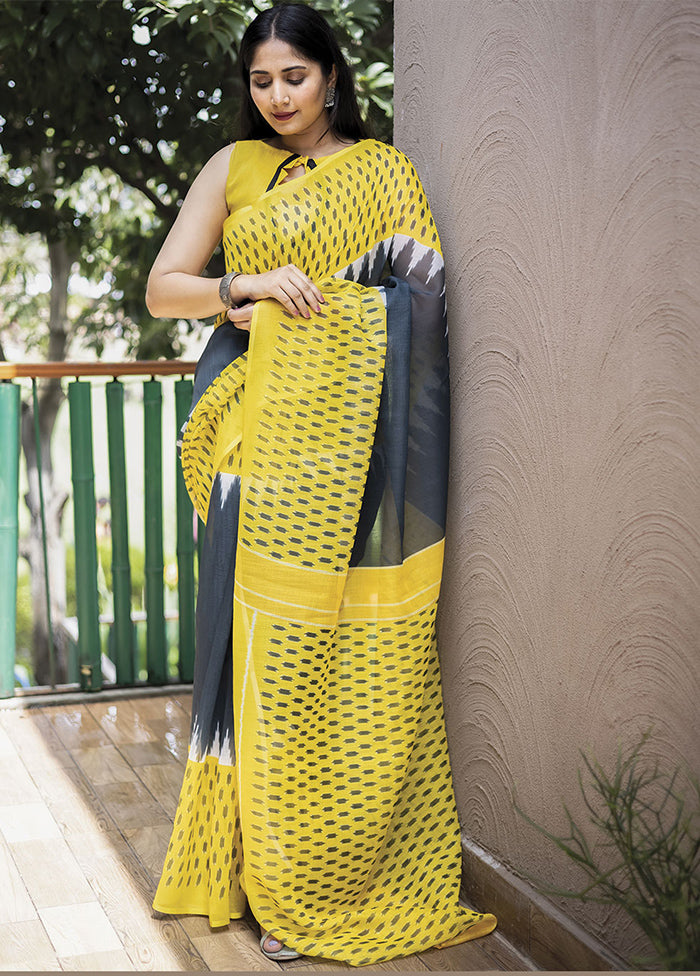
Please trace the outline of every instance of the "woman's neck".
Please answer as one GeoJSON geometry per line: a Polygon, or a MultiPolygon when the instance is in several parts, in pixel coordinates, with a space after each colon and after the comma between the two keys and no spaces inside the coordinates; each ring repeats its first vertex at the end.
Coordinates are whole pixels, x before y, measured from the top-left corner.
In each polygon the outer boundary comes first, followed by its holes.
{"type": "Polygon", "coordinates": [[[283,139],[279,136],[269,141],[274,147],[309,158],[318,158],[332,154],[350,145],[352,141],[342,141],[332,134],[331,129],[326,129],[320,136],[307,133],[300,134],[297,136],[291,135],[283,139]]]}

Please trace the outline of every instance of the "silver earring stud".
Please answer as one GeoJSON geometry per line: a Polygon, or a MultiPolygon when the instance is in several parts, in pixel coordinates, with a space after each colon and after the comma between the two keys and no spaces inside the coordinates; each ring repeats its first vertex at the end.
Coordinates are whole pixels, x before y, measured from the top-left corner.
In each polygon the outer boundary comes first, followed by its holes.
{"type": "Polygon", "coordinates": [[[333,108],[335,104],[336,91],[334,87],[329,87],[327,90],[324,106],[327,109],[333,108]]]}

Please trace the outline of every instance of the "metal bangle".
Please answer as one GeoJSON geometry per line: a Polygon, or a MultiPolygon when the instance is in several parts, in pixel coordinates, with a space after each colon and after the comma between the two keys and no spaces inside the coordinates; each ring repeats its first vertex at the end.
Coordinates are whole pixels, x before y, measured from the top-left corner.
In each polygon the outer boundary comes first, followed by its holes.
{"type": "Polygon", "coordinates": [[[238,276],[243,273],[239,271],[230,271],[221,278],[219,285],[219,295],[223,305],[227,309],[236,307],[231,298],[230,291],[231,282],[238,276]]]}

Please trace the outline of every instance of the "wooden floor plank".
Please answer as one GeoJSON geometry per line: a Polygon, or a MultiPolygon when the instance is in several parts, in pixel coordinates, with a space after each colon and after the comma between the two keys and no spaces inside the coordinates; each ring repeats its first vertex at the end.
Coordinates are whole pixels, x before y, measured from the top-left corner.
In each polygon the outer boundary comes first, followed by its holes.
{"type": "Polygon", "coordinates": [[[95,702],[87,706],[90,714],[109,738],[112,743],[117,745],[139,743],[153,741],[154,737],[146,722],[142,721],[139,713],[140,701],[127,699],[113,702],[95,702]]]}
{"type": "Polygon", "coordinates": [[[402,957],[379,963],[374,963],[366,967],[359,967],[363,970],[382,971],[415,972],[428,971],[428,967],[415,955],[402,957]]]}
{"type": "Polygon", "coordinates": [[[30,771],[66,763],[70,765],[72,761],[68,753],[40,708],[23,711],[0,711],[3,728],[18,754],[30,771]]]}
{"type": "Polygon", "coordinates": [[[227,932],[231,926],[235,926],[246,924],[242,919],[236,919],[231,921],[228,925],[212,928],[207,917],[198,915],[182,915],[178,917],[180,924],[191,940],[208,936],[214,934],[218,934],[227,932]]]}
{"type": "Polygon", "coordinates": [[[171,823],[149,827],[125,829],[123,833],[134,854],[155,883],[159,880],[166,854],[171,834],[171,823]]]}
{"type": "MultiPolygon", "coordinates": [[[[192,716],[192,693],[184,694],[173,696],[172,701],[174,708],[178,710],[181,717],[181,721],[185,722],[183,729],[186,733],[188,740],[191,726],[192,716]]],[[[173,718],[179,713],[174,711],[173,718]]]]}
{"type": "Polygon", "coordinates": [[[182,724],[175,724],[170,720],[149,720],[148,725],[154,736],[156,741],[169,751],[172,756],[180,765],[184,766],[188,757],[190,733],[190,721],[188,716],[181,712],[182,724]]]}
{"type": "Polygon", "coordinates": [[[179,764],[172,763],[165,765],[151,765],[139,766],[136,770],[140,779],[152,795],[157,797],[162,807],[174,818],[183,782],[183,768],[179,764]]]}
{"type": "Polygon", "coordinates": [[[12,742],[5,728],[6,717],[10,712],[1,711],[0,714],[0,758],[16,755],[16,751],[12,742]]]}
{"type": "Polygon", "coordinates": [[[133,855],[120,855],[104,856],[83,864],[83,869],[106,914],[133,962],[137,966],[140,959],[145,968],[172,969],[166,954],[160,948],[152,958],[147,951],[147,947],[153,945],[173,947],[172,959],[182,959],[184,969],[197,968],[194,964],[199,957],[177,919],[171,916],[156,915],[151,907],[156,885],[133,855]]]}
{"type": "Polygon", "coordinates": [[[172,701],[183,710],[183,711],[188,717],[191,716],[192,704],[192,694],[191,692],[187,694],[182,693],[172,697],[172,701]]]}
{"type": "Polygon", "coordinates": [[[532,961],[510,944],[500,932],[497,930],[490,935],[481,940],[484,951],[502,970],[512,972],[537,970],[532,961]]]}
{"type": "Polygon", "coordinates": [[[134,971],[135,967],[124,949],[105,952],[99,952],[59,958],[60,967],[64,971],[111,972],[134,971]]]}
{"type": "Polygon", "coordinates": [[[128,850],[127,844],[115,823],[102,807],[97,797],[86,787],[85,791],[78,793],[72,798],[65,797],[47,802],[66,842],[80,864],[100,856],[128,850]]]}
{"type": "Polygon", "coordinates": [[[83,955],[88,953],[118,950],[122,948],[119,938],[101,906],[95,901],[91,903],[67,905],[39,909],[39,915],[55,951],[57,957],[65,957],[83,955]]]}
{"type": "Polygon", "coordinates": [[[58,826],[44,801],[38,802],[22,803],[6,806],[0,806],[0,831],[9,845],[25,841],[60,838],[61,834],[58,826]]]}
{"type": "Polygon", "coordinates": [[[126,743],[121,745],[120,749],[127,762],[134,768],[147,765],[157,764],[161,765],[172,764],[180,768],[176,758],[168,747],[162,743],[156,741],[141,743],[126,743]]]}
{"type": "Polygon", "coordinates": [[[191,944],[184,945],[180,943],[150,941],[146,943],[134,943],[127,948],[127,952],[137,971],[153,971],[157,972],[176,971],[184,971],[197,972],[207,971],[207,967],[201,956],[191,944]]]}
{"type": "Polygon", "coordinates": [[[29,771],[42,799],[50,807],[51,803],[78,796],[84,790],[83,779],[71,757],[71,765],[54,764],[43,767],[28,766],[29,771]]]}
{"type": "Polygon", "coordinates": [[[113,744],[108,736],[90,713],[86,705],[68,705],[44,708],[43,714],[65,749],[77,748],[83,749],[113,744]]]}
{"type": "Polygon", "coordinates": [[[95,784],[94,788],[97,796],[107,812],[122,829],[152,826],[171,822],[170,818],[163,808],[140,781],[120,783],[95,784]]]}
{"type": "Polygon", "coordinates": [[[110,853],[117,849],[126,849],[126,843],[119,833],[116,825],[103,806],[92,788],[78,767],[47,770],[37,775],[36,782],[40,785],[46,804],[59,828],[60,833],[80,863],[82,858],[92,858],[101,854],[110,853]]]}
{"type": "Polygon", "coordinates": [[[36,802],[42,800],[39,792],[24,764],[17,754],[0,756],[0,784],[2,784],[1,803],[6,805],[36,802]]]}
{"type": "Polygon", "coordinates": [[[304,956],[296,960],[291,960],[278,964],[282,969],[296,972],[301,971],[318,971],[345,970],[353,968],[346,963],[338,960],[304,956]]]}
{"type": "Polygon", "coordinates": [[[12,844],[10,849],[15,863],[21,874],[32,901],[37,908],[42,908],[95,901],[95,896],[78,863],[63,838],[53,838],[49,840],[36,840],[12,844]]]}
{"type": "MultiPolygon", "coordinates": [[[[165,721],[172,727],[180,727],[185,723],[189,723],[189,716],[174,696],[153,696],[139,699],[137,707],[140,718],[150,727],[154,722],[159,723],[165,721]]],[[[191,700],[191,696],[184,696],[191,700]]]]}
{"type": "Polygon", "coordinates": [[[38,918],[37,913],[21,874],[14,860],[10,849],[2,836],[0,836],[0,878],[2,885],[2,893],[0,899],[0,924],[12,923],[26,921],[38,918]]]}
{"type": "Polygon", "coordinates": [[[0,946],[2,950],[0,957],[0,971],[60,971],[60,965],[52,944],[41,921],[38,919],[0,925],[0,946]]]}
{"type": "Polygon", "coordinates": [[[84,749],[72,749],[72,755],[85,778],[92,784],[99,784],[134,781],[137,777],[129,762],[125,759],[115,746],[111,745],[84,749]]]}
{"type": "Polygon", "coordinates": [[[441,972],[479,972],[494,969],[494,959],[488,955],[481,943],[490,937],[486,935],[483,939],[473,940],[454,946],[443,949],[432,949],[420,952],[419,956],[430,970],[441,972]]]}
{"type": "Polygon", "coordinates": [[[258,941],[246,924],[232,922],[225,930],[194,938],[193,943],[209,968],[214,971],[258,971],[279,972],[280,968],[276,962],[269,960],[261,953],[258,941]]]}
{"type": "Polygon", "coordinates": [[[185,711],[173,698],[158,698],[144,699],[139,702],[139,712],[142,719],[154,735],[155,740],[168,750],[177,761],[184,765],[187,759],[189,745],[191,718],[189,711],[185,711]]]}

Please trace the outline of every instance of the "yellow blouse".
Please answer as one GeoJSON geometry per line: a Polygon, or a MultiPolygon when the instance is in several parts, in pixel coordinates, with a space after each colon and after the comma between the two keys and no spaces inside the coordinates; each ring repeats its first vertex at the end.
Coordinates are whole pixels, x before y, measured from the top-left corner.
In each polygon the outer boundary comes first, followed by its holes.
{"type": "MultiPolygon", "coordinates": [[[[229,214],[253,203],[261,197],[267,190],[280,165],[293,154],[290,150],[275,148],[260,140],[241,140],[234,144],[231,156],[226,187],[226,200],[229,214]]],[[[301,166],[314,168],[322,166],[347,150],[343,149],[335,153],[312,160],[307,156],[296,157],[287,168],[301,166]]],[[[277,183],[284,178],[281,173],[277,183]]]]}

